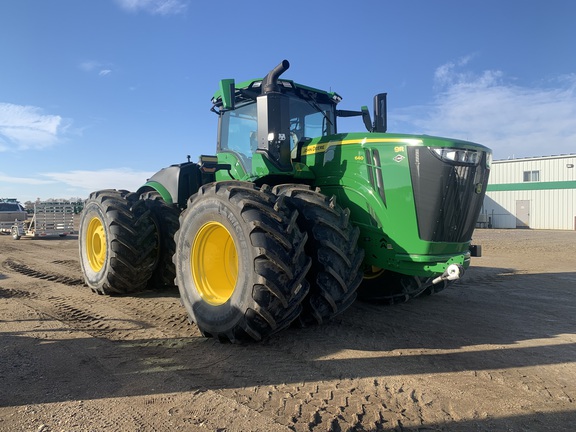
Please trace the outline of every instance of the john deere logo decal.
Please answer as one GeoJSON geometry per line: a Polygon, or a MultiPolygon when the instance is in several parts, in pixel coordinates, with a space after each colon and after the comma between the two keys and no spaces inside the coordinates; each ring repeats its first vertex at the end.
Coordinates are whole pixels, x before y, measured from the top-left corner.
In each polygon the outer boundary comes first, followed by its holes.
{"type": "Polygon", "coordinates": [[[393,159],[394,161],[399,163],[400,162],[404,159],[406,158],[404,156],[399,154],[400,155],[395,156],[393,159]]]}

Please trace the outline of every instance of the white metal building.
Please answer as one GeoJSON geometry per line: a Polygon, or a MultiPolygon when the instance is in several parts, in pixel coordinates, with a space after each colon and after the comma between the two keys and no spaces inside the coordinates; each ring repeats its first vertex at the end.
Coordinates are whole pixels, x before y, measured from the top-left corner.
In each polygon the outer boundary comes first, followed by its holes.
{"type": "Polygon", "coordinates": [[[494,228],[522,228],[572,230],[576,230],[576,153],[566,155],[538,157],[493,161],[487,191],[479,221],[480,226],[490,226],[494,228]]]}

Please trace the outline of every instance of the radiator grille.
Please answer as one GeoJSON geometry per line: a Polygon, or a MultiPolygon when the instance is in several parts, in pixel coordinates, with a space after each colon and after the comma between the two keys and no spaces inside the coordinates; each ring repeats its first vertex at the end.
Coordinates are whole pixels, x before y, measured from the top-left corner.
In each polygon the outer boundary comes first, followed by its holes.
{"type": "Polygon", "coordinates": [[[466,242],[470,240],[479,214],[481,209],[488,180],[489,170],[487,166],[485,151],[480,153],[474,163],[449,161],[440,157],[438,153],[427,147],[408,147],[410,170],[414,194],[420,239],[425,241],[442,242],[466,242]]]}

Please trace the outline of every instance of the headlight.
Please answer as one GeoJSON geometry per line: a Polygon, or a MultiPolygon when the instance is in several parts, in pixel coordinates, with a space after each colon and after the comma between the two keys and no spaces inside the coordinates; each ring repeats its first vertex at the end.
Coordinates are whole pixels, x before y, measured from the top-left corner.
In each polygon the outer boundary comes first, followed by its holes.
{"type": "Polygon", "coordinates": [[[491,168],[492,160],[492,154],[491,152],[487,152],[486,159],[486,166],[489,170],[491,168]]]}
{"type": "Polygon", "coordinates": [[[433,154],[443,161],[460,165],[472,165],[476,166],[480,161],[481,157],[481,153],[476,150],[464,149],[457,148],[435,147],[429,147],[433,154]]]}

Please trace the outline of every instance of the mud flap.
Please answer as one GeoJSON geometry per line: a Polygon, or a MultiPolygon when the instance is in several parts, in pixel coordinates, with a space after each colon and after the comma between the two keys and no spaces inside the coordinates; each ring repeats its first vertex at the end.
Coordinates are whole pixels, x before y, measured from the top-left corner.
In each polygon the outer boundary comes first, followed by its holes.
{"type": "Polygon", "coordinates": [[[481,257],[482,255],[482,246],[480,245],[470,245],[469,249],[472,257],[481,257]]]}

